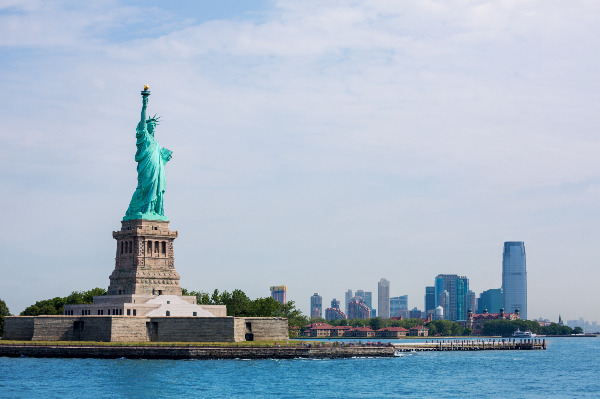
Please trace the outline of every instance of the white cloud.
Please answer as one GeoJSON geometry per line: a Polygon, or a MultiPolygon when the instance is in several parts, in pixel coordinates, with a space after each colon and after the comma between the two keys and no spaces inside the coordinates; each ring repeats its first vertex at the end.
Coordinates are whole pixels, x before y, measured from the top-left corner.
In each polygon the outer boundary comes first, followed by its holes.
{"type": "MultiPolygon", "coordinates": [[[[15,3],[0,10],[0,85],[8,95],[0,99],[4,122],[0,129],[0,165],[4,171],[2,194],[11,210],[2,240],[32,254],[21,269],[40,272],[39,260],[57,247],[56,273],[76,266],[92,247],[96,258],[79,266],[103,277],[92,284],[84,276],[60,284],[62,291],[104,284],[112,266],[110,229],[116,229],[134,185],[133,134],[139,111],[138,91],[143,83],[151,83],[150,110],[165,116],[157,135],[162,144],[176,152],[168,168],[167,212],[179,232],[177,268],[190,289],[243,288],[253,295],[265,295],[270,283],[286,282],[302,307],[316,289],[339,298],[346,288],[376,289],[375,283],[382,275],[392,280],[394,294],[409,293],[411,305],[421,307],[422,287],[443,271],[467,274],[477,292],[499,285],[502,240],[526,239],[533,273],[544,268],[561,274],[562,263],[549,258],[558,237],[584,252],[581,269],[598,278],[593,250],[583,245],[581,231],[590,231],[598,215],[597,129],[598,57],[592,50],[598,46],[598,5],[594,2],[412,2],[281,2],[258,18],[234,18],[191,24],[187,18],[178,28],[172,11],[141,10],[116,3],[15,3]],[[63,252],[63,243],[73,231],[78,236],[77,248],[63,252]],[[23,238],[32,233],[37,250],[29,250],[23,238]],[[330,267],[340,281],[333,285],[327,276],[330,267]],[[86,223],[64,222],[65,218],[86,219],[86,223]],[[151,20],[157,27],[140,32],[151,20]]],[[[532,315],[553,316],[535,282],[530,279],[532,315]]]]}

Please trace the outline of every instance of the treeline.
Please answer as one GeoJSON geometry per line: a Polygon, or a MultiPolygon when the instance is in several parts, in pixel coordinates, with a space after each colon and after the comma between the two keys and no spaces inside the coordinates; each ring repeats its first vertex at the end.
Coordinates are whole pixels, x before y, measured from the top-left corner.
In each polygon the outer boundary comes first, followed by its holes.
{"type": "Polygon", "coordinates": [[[55,298],[38,301],[34,304],[27,307],[20,315],[25,316],[52,315],[63,315],[64,305],[81,304],[89,304],[93,303],[93,297],[96,296],[106,295],[107,293],[105,289],[98,287],[88,291],[74,291],[69,295],[65,297],[55,297],[55,298]]]}
{"type": "MultiPolygon", "coordinates": [[[[189,295],[196,296],[198,304],[217,305],[227,305],[227,316],[244,317],[281,317],[288,318],[290,326],[303,326],[307,323],[307,319],[295,306],[294,301],[289,301],[285,304],[281,304],[271,297],[251,299],[241,290],[237,289],[231,292],[214,290],[212,294],[202,292],[183,289],[183,295],[189,295]]],[[[25,316],[52,315],[63,315],[65,305],[80,304],[93,304],[93,297],[107,294],[106,290],[101,288],[95,288],[88,291],[75,291],[65,297],[57,297],[38,301],[34,304],[27,307],[20,315],[25,316]]]]}
{"type": "Polygon", "coordinates": [[[280,303],[271,297],[251,299],[241,290],[237,289],[230,293],[227,291],[220,292],[216,289],[211,294],[183,289],[183,295],[187,295],[196,296],[198,304],[215,305],[226,305],[227,309],[227,315],[237,317],[283,317],[288,319],[289,327],[293,326],[302,327],[308,323],[307,319],[295,306],[294,301],[289,301],[285,304],[280,303]]]}
{"type": "Polygon", "coordinates": [[[511,337],[516,330],[524,331],[529,330],[534,334],[543,335],[564,335],[577,334],[582,332],[581,328],[577,327],[574,329],[568,326],[563,325],[563,326],[553,323],[548,326],[541,326],[538,322],[529,320],[493,320],[485,322],[483,326],[482,334],[488,336],[496,336],[511,337]]]}
{"type": "Polygon", "coordinates": [[[4,322],[4,318],[5,316],[9,316],[11,315],[9,310],[6,304],[3,300],[0,299],[0,336],[1,338],[3,334],[4,322]]]}
{"type": "Polygon", "coordinates": [[[471,335],[473,331],[469,328],[464,328],[456,322],[445,320],[436,320],[425,324],[422,319],[407,319],[399,320],[376,318],[366,319],[343,319],[332,321],[327,321],[324,319],[311,319],[311,322],[320,322],[327,323],[334,326],[341,326],[364,327],[368,326],[375,330],[386,327],[402,327],[406,329],[422,325],[428,328],[430,336],[450,336],[471,335]]]}

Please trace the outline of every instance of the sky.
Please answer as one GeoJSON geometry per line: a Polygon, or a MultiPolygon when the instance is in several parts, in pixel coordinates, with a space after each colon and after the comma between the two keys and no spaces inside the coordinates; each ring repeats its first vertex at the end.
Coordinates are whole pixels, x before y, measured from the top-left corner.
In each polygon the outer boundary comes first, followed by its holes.
{"type": "Polygon", "coordinates": [[[349,289],[377,292],[377,281],[388,278],[391,296],[409,295],[409,307],[423,308],[425,289],[439,273],[466,275],[474,292],[501,287],[503,241],[525,241],[527,256],[529,318],[600,320],[596,299],[600,275],[600,137],[599,133],[600,3],[593,1],[386,1],[177,1],[67,1],[4,0],[0,5],[0,202],[3,213],[0,234],[0,297],[14,314],[39,300],[108,285],[116,247],[111,232],[118,230],[136,184],[135,131],[141,107],[140,89],[150,84],[149,113],[163,116],[155,135],[162,146],[174,151],[166,170],[165,214],[179,235],[175,242],[175,265],[185,289],[205,291],[242,289],[252,298],[269,296],[269,286],[286,284],[289,298],[307,315],[312,293],[321,293],[325,306],[349,289]]]}

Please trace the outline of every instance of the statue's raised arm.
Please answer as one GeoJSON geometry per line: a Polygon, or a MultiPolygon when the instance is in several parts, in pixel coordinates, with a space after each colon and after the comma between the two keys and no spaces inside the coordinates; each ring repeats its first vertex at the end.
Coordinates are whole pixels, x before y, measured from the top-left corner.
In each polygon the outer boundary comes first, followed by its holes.
{"type": "Polygon", "coordinates": [[[140,130],[144,130],[146,126],[147,114],[147,106],[150,93],[148,84],[144,85],[144,89],[141,93],[142,97],[142,107],[141,114],[140,127],[139,125],[140,130]]]}
{"type": "Polygon", "coordinates": [[[155,137],[155,129],[159,122],[159,118],[155,116],[148,119],[147,111],[148,98],[150,94],[149,86],[145,85],[141,93],[143,100],[140,123],[139,121],[136,134],[136,148],[135,160],[137,164],[137,186],[123,220],[145,219],[150,220],[168,220],[164,215],[163,198],[166,187],[165,170],[165,165],[171,158],[172,151],[161,147],[155,137]]]}

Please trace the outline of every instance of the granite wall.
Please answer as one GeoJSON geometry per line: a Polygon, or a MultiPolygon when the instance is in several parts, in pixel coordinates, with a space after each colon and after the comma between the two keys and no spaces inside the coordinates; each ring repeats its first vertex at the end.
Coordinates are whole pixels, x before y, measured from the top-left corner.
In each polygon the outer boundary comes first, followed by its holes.
{"type": "Polygon", "coordinates": [[[5,318],[4,340],[60,341],[79,341],[136,342],[158,341],[165,342],[239,342],[247,340],[261,341],[266,340],[288,340],[288,328],[287,319],[279,318],[189,317],[138,317],[116,316],[17,316],[5,318]]]}

